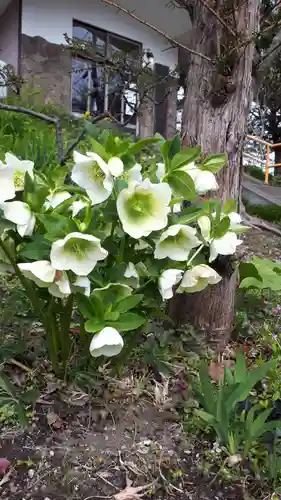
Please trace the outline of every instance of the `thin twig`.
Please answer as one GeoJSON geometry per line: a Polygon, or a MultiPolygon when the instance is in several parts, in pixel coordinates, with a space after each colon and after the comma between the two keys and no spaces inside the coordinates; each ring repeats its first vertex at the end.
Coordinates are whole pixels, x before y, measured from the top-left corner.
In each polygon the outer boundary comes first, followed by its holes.
{"type": "Polygon", "coordinates": [[[13,358],[6,361],[7,364],[11,364],[20,368],[28,373],[32,373],[34,371],[28,367],[20,362],[13,358]]]}
{"type": "Polygon", "coordinates": [[[214,63],[211,58],[208,57],[192,49],[187,47],[179,42],[175,40],[166,33],[139,17],[133,12],[125,8],[110,0],[102,0],[102,2],[119,10],[125,13],[142,24],[143,24],[159,34],[175,46],[182,48],[182,49],[200,57],[209,62],[213,64],[215,64],[214,63]]]}
{"type": "Polygon", "coordinates": [[[212,7],[207,4],[205,0],[199,0],[204,7],[212,13],[223,27],[230,32],[232,36],[237,37],[237,33],[235,33],[232,29],[220,16],[212,7]]]}

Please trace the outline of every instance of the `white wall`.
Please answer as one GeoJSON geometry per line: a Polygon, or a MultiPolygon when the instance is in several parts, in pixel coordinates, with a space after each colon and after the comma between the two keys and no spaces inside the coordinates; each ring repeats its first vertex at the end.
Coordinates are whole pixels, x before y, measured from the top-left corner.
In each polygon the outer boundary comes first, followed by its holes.
{"type": "MultiPolygon", "coordinates": [[[[126,14],[121,12],[117,12],[116,8],[109,7],[97,0],[22,0],[22,33],[31,36],[40,36],[51,42],[59,44],[65,42],[63,34],[72,35],[72,20],[76,19],[111,32],[128,37],[143,44],[144,49],[151,49],[157,62],[172,68],[176,66],[178,58],[178,50],[170,48],[170,44],[160,35],[148,27],[143,25],[126,14]]],[[[178,36],[183,32],[188,30],[190,26],[189,18],[187,13],[179,9],[173,10],[165,6],[168,2],[164,0],[119,0],[119,3],[136,11],[142,19],[149,20],[153,25],[158,20],[158,28],[166,32],[170,25],[169,35],[178,36]]]]}

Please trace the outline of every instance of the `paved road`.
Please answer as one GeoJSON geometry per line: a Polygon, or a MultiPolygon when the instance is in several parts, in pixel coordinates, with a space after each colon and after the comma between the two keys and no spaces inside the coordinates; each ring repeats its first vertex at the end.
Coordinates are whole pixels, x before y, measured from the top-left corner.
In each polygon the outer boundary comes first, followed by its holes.
{"type": "Polygon", "coordinates": [[[281,206],[281,186],[272,186],[264,184],[263,182],[248,175],[249,174],[244,174],[243,187],[243,194],[246,199],[251,203],[256,204],[268,204],[273,203],[281,206]]]}

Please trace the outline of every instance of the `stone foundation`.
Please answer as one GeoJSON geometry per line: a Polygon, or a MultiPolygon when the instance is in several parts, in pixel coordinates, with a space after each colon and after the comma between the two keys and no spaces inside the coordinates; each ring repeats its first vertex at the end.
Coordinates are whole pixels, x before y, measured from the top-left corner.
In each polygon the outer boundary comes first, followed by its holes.
{"type": "Polygon", "coordinates": [[[43,98],[45,103],[55,103],[62,107],[66,111],[70,111],[71,99],[71,55],[63,46],[48,42],[44,38],[37,36],[33,37],[23,34],[21,37],[21,75],[26,81],[25,86],[32,90],[40,90],[39,97],[43,98]]]}

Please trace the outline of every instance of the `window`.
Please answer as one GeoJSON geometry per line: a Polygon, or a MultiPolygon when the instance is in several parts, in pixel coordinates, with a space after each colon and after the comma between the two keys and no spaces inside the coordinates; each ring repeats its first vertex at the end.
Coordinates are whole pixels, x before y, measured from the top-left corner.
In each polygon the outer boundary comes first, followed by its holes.
{"type": "Polygon", "coordinates": [[[73,37],[81,42],[86,42],[88,49],[92,46],[91,57],[84,56],[73,57],[72,64],[72,111],[81,114],[88,112],[95,116],[107,111],[121,123],[135,130],[137,126],[136,109],[138,103],[137,88],[135,76],[141,61],[141,44],[127,39],[75,21],[73,27],[73,37]]]}

